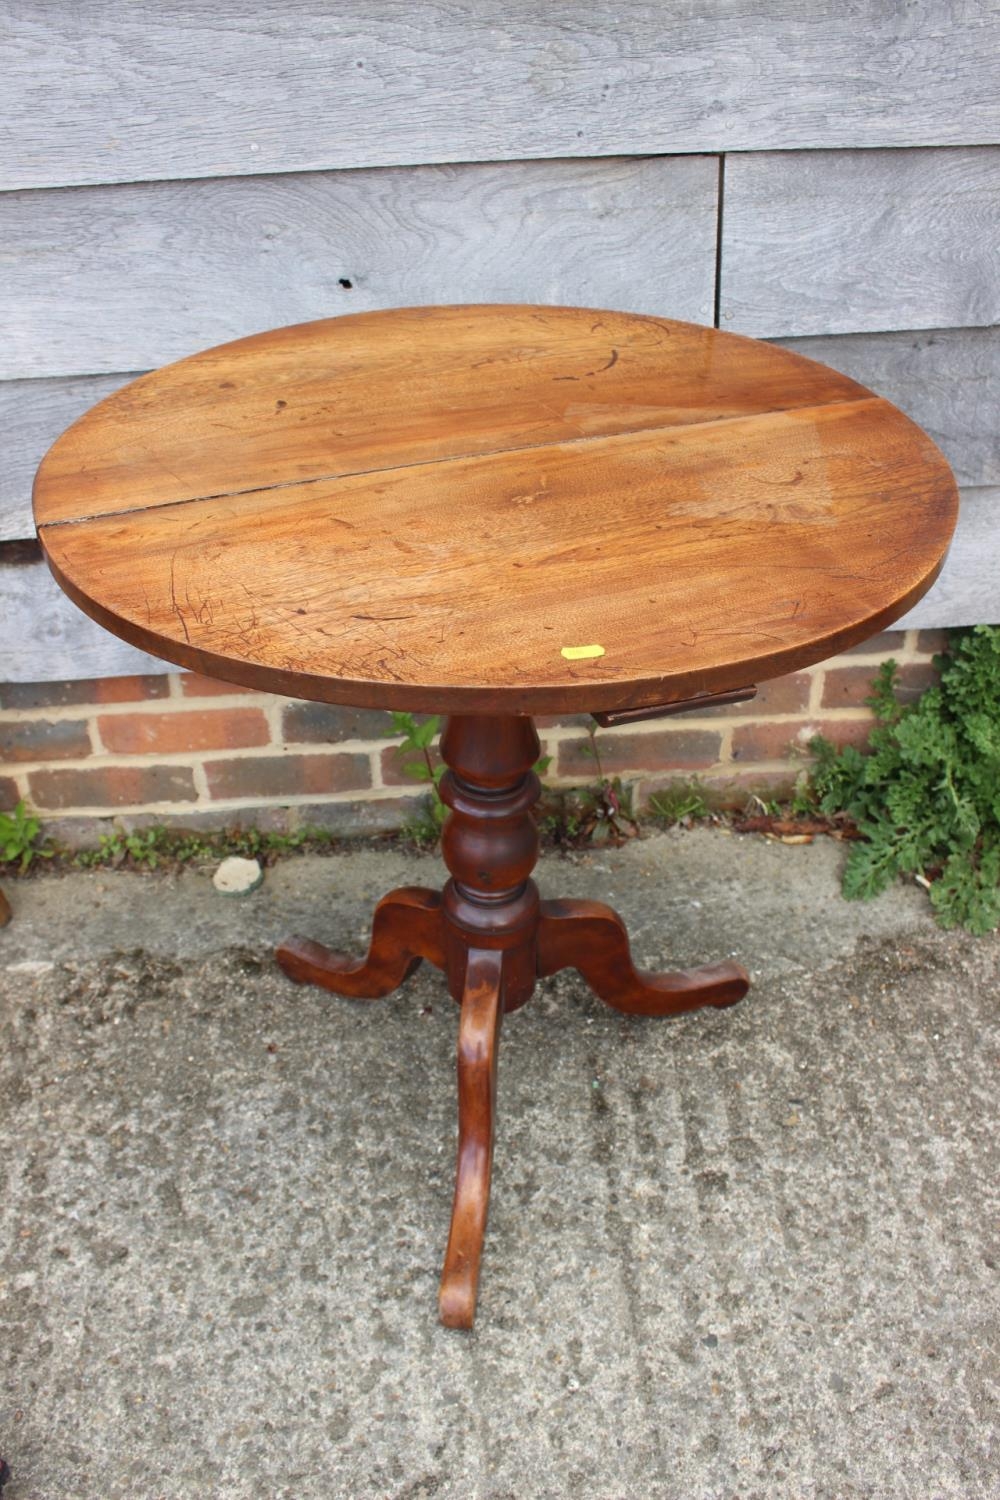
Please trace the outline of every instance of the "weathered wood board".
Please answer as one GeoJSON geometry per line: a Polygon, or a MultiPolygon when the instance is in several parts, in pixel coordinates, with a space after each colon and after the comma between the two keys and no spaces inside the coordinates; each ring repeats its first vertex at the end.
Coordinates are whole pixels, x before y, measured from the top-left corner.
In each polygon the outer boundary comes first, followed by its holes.
{"type": "Polygon", "coordinates": [[[689,0],[682,6],[638,0],[504,0],[349,0],[332,8],[318,0],[217,0],[210,6],[155,0],[22,0],[5,41],[5,147],[0,164],[0,187],[33,187],[436,162],[628,154],[988,143],[1000,139],[1000,93],[995,86],[1000,14],[991,0],[940,0],[924,5],[885,4],[883,0],[689,0]]]}
{"type": "Polygon", "coordinates": [[[107,632],[81,612],[58,587],[44,562],[24,564],[0,564],[0,681],[17,682],[79,680],[109,676],[167,672],[172,668],[163,660],[149,656],[107,632]]]}
{"type": "Polygon", "coordinates": [[[1000,486],[962,490],[960,516],[954,539],[942,572],[932,589],[894,628],[903,629],[918,626],[924,628],[978,624],[1000,624],[1000,486]]]}
{"type": "MultiPolygon", "coordinates": [[[[20,566],[0,565],[0,681],[16,682],[92,678],[105,676],[167,672],[175,668],[130,646],[101,628],[76,608],[57,586],[43,562],[20,566]]],[[[932,590],[895,628],[914,626],[933,628],[949,625],[1000,622],[1000,487],[963,490],[958,529],[944,571],[932,590]]]]}
{"type": "Polygon", "coordinates": [[[761,152],[726,157],[721,248],[720,326],[735,332],[772,337],[995,325],[1000,322],[1000,148],[882,151],[761,152]]]}
{"type": "Polygon", "coordinates": [[[711,323],[713,315],[718,170],[715,158],[695,156],[324,173],[0,194],[0,238],[6,262],[0,284],[0,379],[107,373],[157,366],[204,347],[277,325],[386,307],[451,302],[540,302],[616,308],[711,323]]]}
{"type": "Polygon", "coordinates": [[[34,534],[30,498],[34,473],[43,454],[60,433],[94,404],[132,378],[130,374],[107,376],[0,382],[0,431],[3,435],[3,460],[0,466],[0,541],[28,538],[34,534]]]}
{"type": "Polygon", "coordinates": [[[937,442],[950,462],[960,486],[1000,485],[1000,328],[968,329],[849,335],[826,338],[781,339],[782,346],[836,368],[894,402],[918,423],[937,442]]]}

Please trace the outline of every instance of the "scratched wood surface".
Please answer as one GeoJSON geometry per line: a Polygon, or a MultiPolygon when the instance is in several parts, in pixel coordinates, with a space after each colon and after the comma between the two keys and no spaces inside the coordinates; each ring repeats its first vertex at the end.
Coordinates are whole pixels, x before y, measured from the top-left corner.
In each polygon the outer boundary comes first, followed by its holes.
{"type": "Polygon", "coordinates": [[[708,322],[713,318],[718,166],[709,156],[650,159],[511,163],[496,165],[323,173],[0,194],[0,236],[5,266],[0,282],[0,379],[144,370],[261,329],[332,315],[448,300],[538,302],[610,306],[708,322]]]}
{"type": "MultiPolygon", "coordinates": [[[[139,650],[82,614],[58,586],[43,562],[15,567],[0,561],[0,681],[23,682],[82,679],[119,675],[164,673],[173,670],[169,662],[139,650]]],[[[1000,487],[962,489],[958,523],[942,572],[930,590],[893,628],[957,626],[1000,621],[1000,487]]]]}
{"type": "Polygon", "coordinates": [[[1000,147],[985,149],[870,151],[757,152],[727,157],[720,256],[720,321],[722,327],[756,336],[828,335],[837,333],[995,325],[1000,322],[1000,147]]]}
{"type": "Polygon", "coordinates": [[[378,706],[524,712],[632,707],[742,685],[824,657],[888,624],[919,598],[937,574],[958,511],[955,484],[941,453],[905,416],[848,378],[770,346],[667,320],[579,309],[505,306],[402,310],[279,330],[186,360],[113,394],[55,444],[39,470],[34,497],[40,535],[53,573],[77,604],[133,644],[199,671],[297,696],[378,706]]]}
{"type": "Polygon", "coordinates": [[[161,0],[21,0],[5,40],[5,140],[0,187],[29,187],[415,163],[593,155],[996,142],[1000,125],[1000,101],[995,78],[1000,16],[989,0],[939,0],[927,5],[888,4],[881,0],[701,0],[670,6],[635,0],[502,0],[348,0],[333,9],[317,0],[215,0],[211,6],[161,0]]]}

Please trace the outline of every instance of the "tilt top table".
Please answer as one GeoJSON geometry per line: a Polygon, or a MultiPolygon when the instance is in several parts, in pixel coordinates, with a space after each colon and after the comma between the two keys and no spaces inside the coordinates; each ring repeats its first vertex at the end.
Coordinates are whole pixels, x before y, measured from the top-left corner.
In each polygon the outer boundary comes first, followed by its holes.
{"type": "Polygon", "coordinates": [[[446,713],[443,854],[452,877],[443,890],[400,888],[377,905],[369,956],[356,962],[303,937],[284,942],[277,959],[289,976],[354,998],[387,995],[424,959],[443,969],[459,1009],[459,1142],[454,1208],[440,1291],[440,1317],[450,1326],[472,1326],[489,1194],[500,1017],[528,1001],[538,977],[573,965],[606,1003],[633,1015],[662,1016],[739,1001],[749,982],[735,962],[664,975],[636,971],[622,920],[597,902],[540,900],[535,884],[538,739],[531,715],[586,711],[608,724],[751,695],[757,681],[812,663],[860,641],[903,615],[937,576],[956,518],[957,492],[946,462],[928,438],[892,405],[839,373],[775,347],[691,324],[613,312],[533,306],[458,306],[363,314],[283,328],[211,349],[134,381],[82,417],[47,453],[34,484],[38,532],[55,578],[85,612],[125,639],[182,666],[256,689],[335,703],[446,713]]]}

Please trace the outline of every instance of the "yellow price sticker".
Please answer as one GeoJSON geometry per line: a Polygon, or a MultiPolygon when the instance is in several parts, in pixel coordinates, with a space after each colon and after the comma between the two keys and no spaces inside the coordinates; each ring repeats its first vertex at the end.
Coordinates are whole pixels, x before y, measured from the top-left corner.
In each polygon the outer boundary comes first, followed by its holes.
{"type": "Polygon", "coordinates": [[[564,646],[561,650],[561,655],[566,659],[571,661],[595,659],[601,657],[605,654],[605,648],[597,644],[592,645],[564,646]]]}

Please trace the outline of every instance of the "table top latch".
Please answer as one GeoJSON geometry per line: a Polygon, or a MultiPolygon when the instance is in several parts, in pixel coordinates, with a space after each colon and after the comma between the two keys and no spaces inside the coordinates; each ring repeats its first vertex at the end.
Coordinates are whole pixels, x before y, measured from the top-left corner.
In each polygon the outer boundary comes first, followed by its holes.
{"type": "Polygon", "coordinates": [[[754,684],[744,687],[716,693],[703,693],[690,698],[678,700],[662,704],[630,709],[593,713],[592,717],[602,727],[611,727],[696,711],[700,709],[738,703],[751,700],[756,696],[757,688],[754,684]]]}

